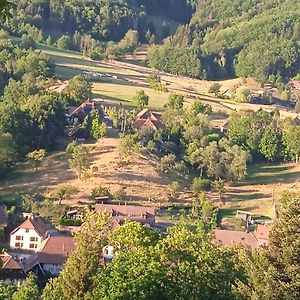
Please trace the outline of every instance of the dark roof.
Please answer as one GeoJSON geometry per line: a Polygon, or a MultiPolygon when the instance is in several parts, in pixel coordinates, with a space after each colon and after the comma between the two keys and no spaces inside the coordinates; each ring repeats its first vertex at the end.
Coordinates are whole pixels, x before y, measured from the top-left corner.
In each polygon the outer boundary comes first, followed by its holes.
{"type": "Polygon", "coordinates": [[[87,137],[87,132],[85,128],[84,127],[76,126],[78,127],[71,128],[67,130],[67,133],[69,137],[75,138],[79,138],[86,139],[87,137]]]}
{"type": "Polygon", "coordinates": [[[109,212],[115,211],[118,212],[123,215],[140,216],[141,214],[146,212],[150,214],[155,215],[155,208],[153,207],[140,206],[128,205],[122,205],[104,204],[96,204],[95,208],[96,212],[101,211],[105,211],[105,210],[109,212]]]}
{"type": "Polygon", "coordinates": [[[48,229],[49,229],[48,226],[41,217],[32,215],[28,218],[19,226],[12,231],[11,234],[15,233],[15,232],[21,228],[26,229],[34,229],[40,236],[44,236],[48,229]]]}
{"type": "Polygon", "coordinates": [[[225,230],[216,229],[214,233],[215,235],[215,242],[220,245],[224,245],[229,246],[237,245],[239,244],[250,248],[253,249],[257,248],[259,246],[258,241],[252,232],[241,231],[225,230]]]}
{"type": "Polygon", "coordinates": [[[6,207],[2,206],[0,206],[0,227],[7,227],[8,217],[6,209],[6,207]]]}

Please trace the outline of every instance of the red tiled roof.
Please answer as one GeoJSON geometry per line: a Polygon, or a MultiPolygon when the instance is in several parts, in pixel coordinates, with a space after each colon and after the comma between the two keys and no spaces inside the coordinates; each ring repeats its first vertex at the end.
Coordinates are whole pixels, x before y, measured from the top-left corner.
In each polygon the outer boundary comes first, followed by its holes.
{"type": "Polygon", "coordinates": [[[143,119],[138,119],[134,122],[133,127],[137,129],[141,129],[144,125],[147,120],[143,119]]]}
{"type": "Polygon", "coordinates": [[[27,261],[26,271],[30,270],[37,264],[64,264],[66,261],[69,255],[73,252],[75,248],[74,241],[73,237],[65,236],[49,236],[43,243],[40,251],[35,254],[32,258],[27,261]]]}
{"type": "Polygon", "coordinates": [[[258,241],[251,231],[250,233],[244,231],[240,231],[224,230],[216,229],[215,232],[215,242],[218,244],[222,245],[231,246],[239,244],[248,247],[252,249],[258,248],[259,244],[258,245],[258,241]]]}
{"type": "Polygon", "coordinates": [[[155,215],[155,208],[151,207],[142,206],[126,205],[121,205],[103,204],[96,204],[95,208],[96,212],[102,211],[115,212],[119,213],[120,215],[129,216],[141,216],[141,214],[146,213],[153,215],[155,215]]]}
{"type": "Polygon", "coordinates": [[[41,217],[36,216],[32,216],[27,219],[19,226],[12,231],[11,234],[15,233],[18,230],[22,228],[23,229],[34,229],[40,236],[44,236],[48,229],[49,229],[47,224],[45,223],[41,217]]]}
{"type": "Polygon", "coordinates": [[[63,264],[66,260],[69,255],[74,251],[75,246],[73,237],[65,236],[49,236],[44,242],[42,246],[42,248],[38,255],[38,259],[39,263],[40,263],[63,264]]]}
{"type": "Polygon", "coordinates": [[[264,224],[258,224],[256,229],[255,234],[256,238],[259,239],[268,240],[269,238],[270,229],[270,225],[264,224]]]}
{"type": "Polygon", "coordinates": [[[1,255],[2,264],[2,269],[20,269],[24,270],[23,269],[18,261],[13,258],[10,254],[6,253],[2,254],[1,255]]]}
{"type": "Polygon", "coordinates": [[[144,108],[146,109],[143,109],[137,114],[136,119],[146,119],[142,117],[144,116],[144,115],[148,113],[151,113],[149,109],[148,108],[144,108]]]}

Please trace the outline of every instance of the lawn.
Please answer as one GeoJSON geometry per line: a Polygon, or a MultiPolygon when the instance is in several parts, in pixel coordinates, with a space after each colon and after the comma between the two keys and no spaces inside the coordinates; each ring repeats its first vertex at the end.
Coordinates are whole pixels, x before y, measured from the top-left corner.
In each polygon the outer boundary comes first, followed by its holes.
{"type": "Polygon", "coordinates": [[[292,164],[262,164],[260,165],[253,165],[249,167],[248,173],[249,173],[245,181],[227,187],[227,203],[220,209],[224,210],[221,215],[221,217],[226,219],[234,217],[231,210],[245,210],[272,218],[274,218],[274,207],[273,203],[275,202],[277,208],[282,193],[288,189],[300,189],[300,165],[292,164]]]}

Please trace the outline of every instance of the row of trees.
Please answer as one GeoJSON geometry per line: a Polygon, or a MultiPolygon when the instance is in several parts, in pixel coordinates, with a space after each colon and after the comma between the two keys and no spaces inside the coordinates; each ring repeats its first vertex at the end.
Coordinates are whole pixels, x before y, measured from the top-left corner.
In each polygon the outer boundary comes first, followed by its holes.
{"type": "Polygon", "coordinates": [[[241,114],[235,113],[230,119],[228,126],[227,137],[233,142],[250,152],[254,159],[260,159],[262,158],[268,161],[280,161],[285,160],[298,162],[300,153],[300,144],[299,140],[300,136],[300,127],[290,119],[282,120],[278,111],[268,112],[264,111],[254,112],[249,111],[241,114]]]}

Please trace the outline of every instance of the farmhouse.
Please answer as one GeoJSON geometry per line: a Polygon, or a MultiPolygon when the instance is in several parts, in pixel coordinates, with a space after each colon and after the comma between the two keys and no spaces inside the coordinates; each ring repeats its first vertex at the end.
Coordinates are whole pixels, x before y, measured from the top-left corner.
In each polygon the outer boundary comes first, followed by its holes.
{"type": "Polygon", "coordinates": [[[21,249],[26,250],[37,251],[41,249],[42,242],[45,237],[47,232],[49,228],[47,224],[43,220],[42,218],[33,215],[29,215],[27,219],[19,226],[12,231],[10,235],[10,247],[13,249],[21,249]]]}
{"type": "Polygon", "coordinates": [[[24,270],[22,262],[17,259],[19,258],[14,257],[8,253],[4,251],[0,256],[2,264],[1,276],[5,283],[12,283],[18,286],[25,280],[26,276],[26,274],[24,270]]]}
{"type": "Polygon", "coordinates": [[[258,243],[260,246],[265,245],[263,246],[268,246],[269,240],[269,235],[271,227],[270,224],[258,224],[255,233],[255,235],[258,241],[258,243]]]}
{"type": "Polygon", "coordinates": [[[70,126],[72,125],[76,125],[81,124],[86,116],[90,114],[93,109],[97,109],[99,116],[99,118],[102,119],[104,118],[104,113],[102,107],[98,102],[94,101],[90,101],[82,103],[79,107],[78,107],[74,109],[71,108],[67,110],[66,115],[67,117],[67,121],[70,126]]]}
{"type": "Polygon", "coordinates": [[[270,224],[258,224],[256,229],[254,232],[240,231],[226,230],[216,229],[214,233],[215,235],[215,240],[216,244],[227,246],[242,245],[251,249],[259,248],[257,247],[262,246],[267,246],[269,241],[270,224]]]}
{"type": "Polygon", "coordinates": [[[48,236],[43,242],[40,250],[27,260],[25,268],[26,272],[31,270],[37,273],[41,272],[44,276],[46,274],[50,274],[53,276],[57,276],[62,269],[69,255],[73,252],[75,247],[73,237],[69,236],[48,236]]]}
{"type": "Polygon", "coordinates": [[[160,114],[154,113],[148,109],[144,109],[137,114],[133,127],[136,129],[141,129],[146,126],[153,128],[155,130],[164,130],[165,128],[165,126],[161,120],[160,114]]]}
{"type": "Polygon", "coordinates": [[[111,214],[111,217],[119,223],[122,223],[127,220],[132,221],[136,221],[145,224],[153,225],[155,222],[155,209],[152,207],[141,206],[125,205],[98,204],[96,204],[95,208],[96,212],[103,211],[105,211],[111,214]]]}
{"type": "Polygon", "coordinates": [[[242,245],[248,248],[253,249],[258,248],[258,242],[255,236],[252,232],[240,231],[228,230],[224,230],[216,229],[214,233],[215,235],[215,240],[216,244],[225,246],[242,245]]]}

